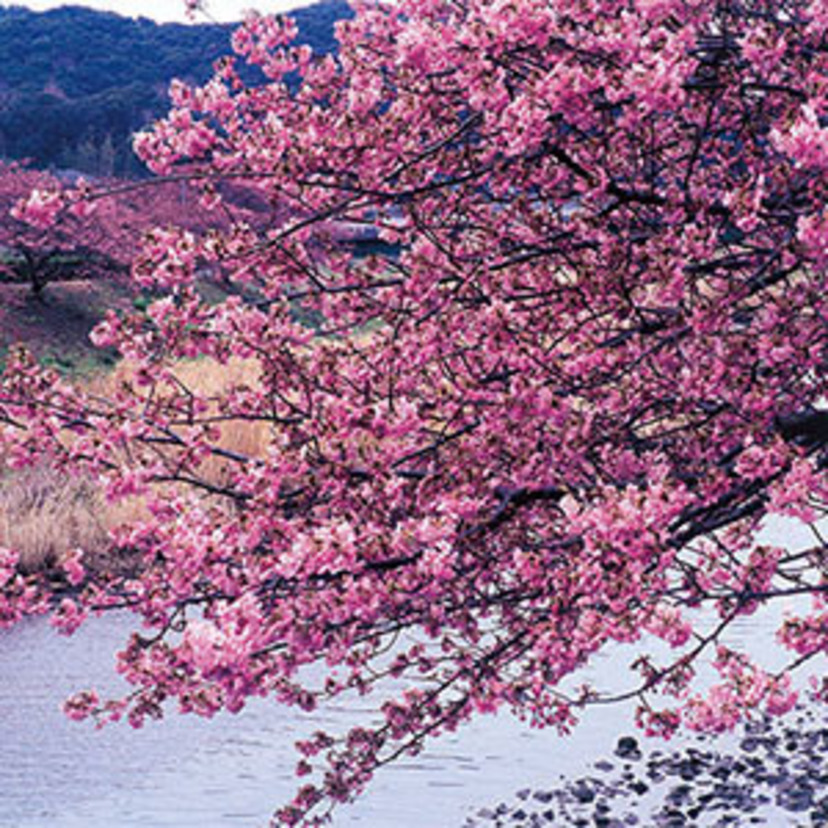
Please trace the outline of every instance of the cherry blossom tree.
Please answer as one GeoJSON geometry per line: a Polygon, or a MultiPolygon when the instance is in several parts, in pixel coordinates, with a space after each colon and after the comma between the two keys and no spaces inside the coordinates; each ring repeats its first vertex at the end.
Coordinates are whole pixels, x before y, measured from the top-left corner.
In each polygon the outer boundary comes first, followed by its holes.
{"type": "MultiPolygon", "coordinates": [[[[172,708],[207,716],[263,695],[309,710],[335,697],[382,688],[377,718],[343,735],[319,733],[300,744],[299,774],[309,780],[275,818],[281,824],[314,824],[363,789],[377,769],[478,714],[509,707],[534,724],[568,730],[586,707],[613,699],[600,685],[567,689],[593,656],[619,642],[639,645],[627,695],[638,699],[638,723],[649,733],[668,736],[680,725],[719,731],[759,711],[782,713],[794,706],[793,672],[813,672],[813,698],[826,700],[826,551],[817,523],[826,513],[828,230],[828,12],[822,0],[585,0],[577,3],[402,0],[357,4],[355,19],[339,24],[340,54],[319,59],[294,45],[290,20],[251,16],[233,37],[236,56],[259,66],[269,81],[248,89],[229,58],[201,89],[175,84],[171,114],[135,141],[137,150],[158,177],[188,176],[208,200],[220,200],[218,181],[245,182],[273,206],[272,226],[158,234],[133,274],[161,296],[141,316],[109,316],[95,336],[133,360],[133,378],[105,401],[44,373],[22,353],[10,361],[2,385],[3,450],[11,466],[46,460],[100,476],[111,499],[143,496],[148,516],[113,533],[112,544],[138,562],[125,573],[90,572],[72,555],[54,622],[70,632],[91,612],[129,608],[146,624],[119,653],[119,669],[135,688],[127,698],[104,700],[87,690],[68,702],[70,714],[141,723],[172,708]],[[726,641],[729,625],[765,604],[796,594],[812,602],[777,633],[790,664],[772,673],[726,641]],[[256,378],[209,395],[179,379],[176,365],[191,356],[256,364],[256,378]],[[200,262],[215,263],[257,298],[204,306],[193,288],[200,262]],[[792,551],[755,540],[768,516],[790,516],[813,526],[813,547],[792,551]],[[269,435],[263,450],[245,454],[227,446],[228,432],[264,424],[269,435]],[[342,241],[341,227],[373,227],[381,243],[366,254],[342,241]],[[712,663],[722,678],[704,693],[693,682],[699,663],[712,663]],[[322,321],[317,331],[295,322],[297,303],[322,321]],[[653,636],[671,644],[672,659],[653,656],[653,636]]],[[[48,602],[43,589],[18,575],[10,549],[1,562],[6,585],[0,613],[10,621],[48,602]]]]}
{"type": "MultiPolygon", "coordinates": [[[[62,199],[56,193],[61,190],[61,182],[50,174],[11,163],[0,166],[0,281],[28,284],[34,297],[40,299],[49,282],[94,277],[104,273],[113,275],[127,271],[128,252],[124,244],[125,235],[117,223],[107,227],[100,221],[83,221],[73,212],[66,212],[60,221],[28,223],[22,211],[22,204],[29,200],[48,216],[50,207],[56,208],[62,199]]],[[[111,204],[106,211],[111,217],[111,204]]],[[[132,235],[126,235],[132,245],[132,235]]]]}
{"type": "Polygon", "coordinates": [[[154,235],[173,225],[189,232],[225,228],[232,221],[259,222],[270,215],[266,205],[239,187],[223,189],[228,196],[219,212],[207,208],[202,190],[197,190],[185,180],[156,180],[150,183],[111,180],[99,182],[94,188],[82,178],[69,189],[53,174],[12,163],[0,166],[0,281],[28,284],[34,297],[40,300],[49,283],[82,279],[124,279],[146,242],[149,246],[154,235]]]}

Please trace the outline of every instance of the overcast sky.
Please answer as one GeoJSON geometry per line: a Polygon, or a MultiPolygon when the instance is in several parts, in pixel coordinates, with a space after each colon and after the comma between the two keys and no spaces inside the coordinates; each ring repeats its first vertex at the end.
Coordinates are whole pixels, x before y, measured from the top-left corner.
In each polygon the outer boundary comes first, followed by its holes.
{"type": "MultiPolygon", "coordinates": [[[[2,5],[23,5],[38,11],[49,9],[64,5],[82,5],[98,9],[112,11],[125,16],[142,16],[162,22],[176,21],[185,22],[185,0],[86,0],[75,2],[68,0],[2,0],[2,5]]],[[[282,12],[294,7],[309,5],[312,0],[206,0],[208,10],[214,19],[223,22],[240,20],[244,11],[252,7],[264,12],[282,12]]],[[[203,22],[208,19],[200,14],[197,19],[203,22]]]]}

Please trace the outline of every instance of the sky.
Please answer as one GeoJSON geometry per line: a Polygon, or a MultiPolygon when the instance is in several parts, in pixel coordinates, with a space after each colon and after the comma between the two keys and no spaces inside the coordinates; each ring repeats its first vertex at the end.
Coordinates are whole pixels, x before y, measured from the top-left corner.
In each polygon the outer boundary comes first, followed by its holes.
{"type": "MultiPolygon", "coordinates": [[[[107,10],[126,16],[142,16],[161,22],[187,22],[185,11],[185,0],[76,0],[2,0],[2,5],[22,5],[37,11],[41,11],[65,5],[81,5],[101,10],[107,10]]],[[[245,10],[252,7],[267,13],[283,12],[293,7],[309,5],[312,0],[205,0],[210,18],[199,15],[195,22],[206,22],[211,18],[220,22],[228,22],[240,20],[245,10]]]]}

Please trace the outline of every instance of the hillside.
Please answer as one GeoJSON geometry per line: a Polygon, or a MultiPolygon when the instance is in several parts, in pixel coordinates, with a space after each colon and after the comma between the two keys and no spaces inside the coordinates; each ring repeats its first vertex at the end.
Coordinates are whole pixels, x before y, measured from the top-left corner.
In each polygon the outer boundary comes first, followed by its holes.
{"type": "MultiPolygon", "coordinates": [[[[103,175],[133,175],[141,171],[131,154],[130,135],[166,110],[168,81],[176,77],[199,83],[209,78],[213,60],[228,53],[232,25],[205,24],[201,25],[159,24],[144,18],[134,19],[80,7],[64,7],[40,14],[21,7],[0,7],[0,157],[31,160],[36,166],[72,168],[103,175]]],[[[298,23],[301,41],[309,44],[317,51],[326,52],[334,49],[333,23],[350,13],[345,0],[327,0],[291,13],[298,23]]]]}

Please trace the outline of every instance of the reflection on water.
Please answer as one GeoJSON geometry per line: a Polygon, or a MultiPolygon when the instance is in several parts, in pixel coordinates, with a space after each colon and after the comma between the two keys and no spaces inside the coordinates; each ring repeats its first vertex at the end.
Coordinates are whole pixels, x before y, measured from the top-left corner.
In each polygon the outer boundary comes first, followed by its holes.
{"type": "MultiPolygon", "coordinates": [[[[290,798],[295,786],[293,742],[320,725],[338,731],[366,717],[365,700],[312,717],[257,699],[241,715],[221,715],[212,720],[175,716],[135,732],[122,723],[96,731],[92,725],[68,722],[59,710],[61,701],[71,692],[92,685],[102,690],[117,688],[112,656],[126,638],[131,618],[119,616],[91,622],[70,639],[55,635],[41,618],[0,635],[0,741],[4,757],[0,772],[0,826],[11,828],[225,828],[266,825],[273,808],[290,798]]],[[[383,770],[357,805],[339,810],[333,824],[410,828],[457,826],[479,805],[510,798],[518,788],[549,786],[561,777],[585,773],[591,761],[610,752],[619,734],[630,730],[632,704],[591,710],[575,733],[564,741],[552,732],[531,730],[505,714],[478,719],[459,733],[440,738],[423,754],[383,770]]],[[[737,641],[763,656],[782,611],[778,609],[746,619],[733,631],[737,641]]],[[[622,667],[639,648],[631,647],[601,659],[592,674],[623,676],[622,667]]]]}

